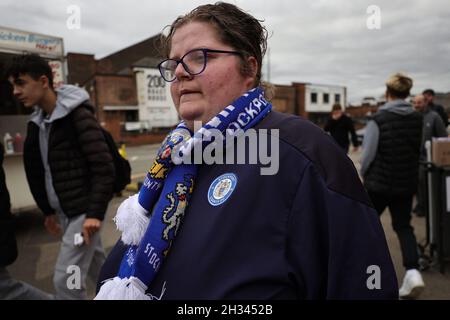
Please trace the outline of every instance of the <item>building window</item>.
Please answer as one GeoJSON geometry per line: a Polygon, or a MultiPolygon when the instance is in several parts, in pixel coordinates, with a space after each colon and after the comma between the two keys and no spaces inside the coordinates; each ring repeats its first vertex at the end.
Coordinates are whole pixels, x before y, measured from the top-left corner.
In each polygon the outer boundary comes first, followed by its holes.
{"type": "Polygon", "coordinates": [[[126,113],[125,114],[126,122],[135,122],[139,121],[138,111],[136,110],[128,110],[124,112],[126,113]]]}
{"type": "Polygon", "coordinates": [[[317,103],[317,93],[311,93],[311,103],[317,103]]]}
{"type": "Polygon", "coordinates": [[[340,103],[340,94],[335,94],[335,103],[340,103]]]}
{"type": "Polygon", "coordinates": [[[324,104],[328,104],[329,102],[329,95],[328,93],[324,93],[323,96],[323,102],[324,104]]]}

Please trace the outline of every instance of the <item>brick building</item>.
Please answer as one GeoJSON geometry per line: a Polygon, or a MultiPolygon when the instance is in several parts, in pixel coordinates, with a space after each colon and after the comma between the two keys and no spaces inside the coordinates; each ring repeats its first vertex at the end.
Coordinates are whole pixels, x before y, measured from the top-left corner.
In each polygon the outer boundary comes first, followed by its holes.
{"type": "Polygon", "coordinates": [[[298,115],[308,119],[320,126],[323,126],[330,114],[333,104],[339,103],[345,108],[347,99],[346,94],[346,87],[333,85],[327,85],[295,82],[290,86],[284,85],[275,85],[275,95],[272,101],[275,110],[298,115]]]}
{"type": "Polygon", "coordinates": [[[128,144],[136,144],[153,143],[161,141],[170,128],[151,128],[139,121],[139,113],[140,107],[136,73],[139,68],[155,68],[160,59],[157,49],[157,43],[159,35],[150,38],[98,60],[93,55],[73,53],[67,53],[68,83],[75,84],[85,88],[89,92],[92,102],[97,106],[97,116],[101,124],[110,131],[116,141],[123,141],[128,144]]]}

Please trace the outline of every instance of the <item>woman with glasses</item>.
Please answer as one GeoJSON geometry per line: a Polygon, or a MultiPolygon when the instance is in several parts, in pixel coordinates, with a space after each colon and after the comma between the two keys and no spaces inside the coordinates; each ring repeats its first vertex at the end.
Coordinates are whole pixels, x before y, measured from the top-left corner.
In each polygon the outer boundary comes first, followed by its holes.
{"type": "Polygon", "coordinates": [[[267,33],[259,20],[231,4],[219,3],[201,6],[175,20],[163,42],[167,58],[158,65],[161,75],[170,84],[172,98],[182,121],[165,140],[138,195],[132,196],[121,204],[115,219],[122,236],[105,263],[100,279],[97,299],[381,299],[397,298],[397,281],[380,222],[363,188],[353,165],[329,136],[313,124],[298,117],[272,111],[261,82],[261,66],[266,47],[267,33]],[[264,170],[267,163],[261,160],[262,151],[267,151],[273,170],[264,170]]]}

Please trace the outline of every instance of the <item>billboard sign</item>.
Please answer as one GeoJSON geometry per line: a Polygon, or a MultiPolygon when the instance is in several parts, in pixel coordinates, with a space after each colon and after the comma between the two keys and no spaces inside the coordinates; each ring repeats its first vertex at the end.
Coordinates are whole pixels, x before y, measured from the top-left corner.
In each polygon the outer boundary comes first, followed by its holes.
{"type": "Polygon", "coordinates": [[[30,52],[38,54],[45,57],[61,59],[64,55],[63,44],[63,39],[61,38],[13,29],[4,27],[0,27],[0,51],[5,50],[14,53],[30,52]]]}
{"type": "Polygon", "coordinates": [[[139,121],[148,121],[151,127],[171,127],[177,124],[179,120],[176,110],[171,98],[170,89],[170,84],[164,81],[160,74],[158,69],[154,68],[135,68],[138,97],[139,109],[139,121]]]}
{"type": "Polygon", "coordinates": [[[63,65],[61,61],[57,60],[53,60],[48,62],[52,70],[53,76],[53,87],[56,89],[60,87],[60,86],[64,84],[63,69],[63,65]]]}

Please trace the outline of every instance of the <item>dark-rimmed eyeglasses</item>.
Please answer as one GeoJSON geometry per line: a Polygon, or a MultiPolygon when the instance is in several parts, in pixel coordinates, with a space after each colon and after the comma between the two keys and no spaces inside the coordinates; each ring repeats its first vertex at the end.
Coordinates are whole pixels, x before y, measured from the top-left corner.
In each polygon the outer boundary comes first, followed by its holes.
{"type": "Polygon", "coordinates": [[[173,82],[176,78],[175,71],[179,63],[181,63],[185,70],[191,75],[197,75],[203,72],[206,69],[208,53],[221,53],[230,54],[241,55],[241,53],[236,51],[218,50],[203,48],[200,49],[195,49],[188,52],[179,60],[175,59],[167,59],[158,64],[158,68],[164,80],[168,82],[173,82]]]}

